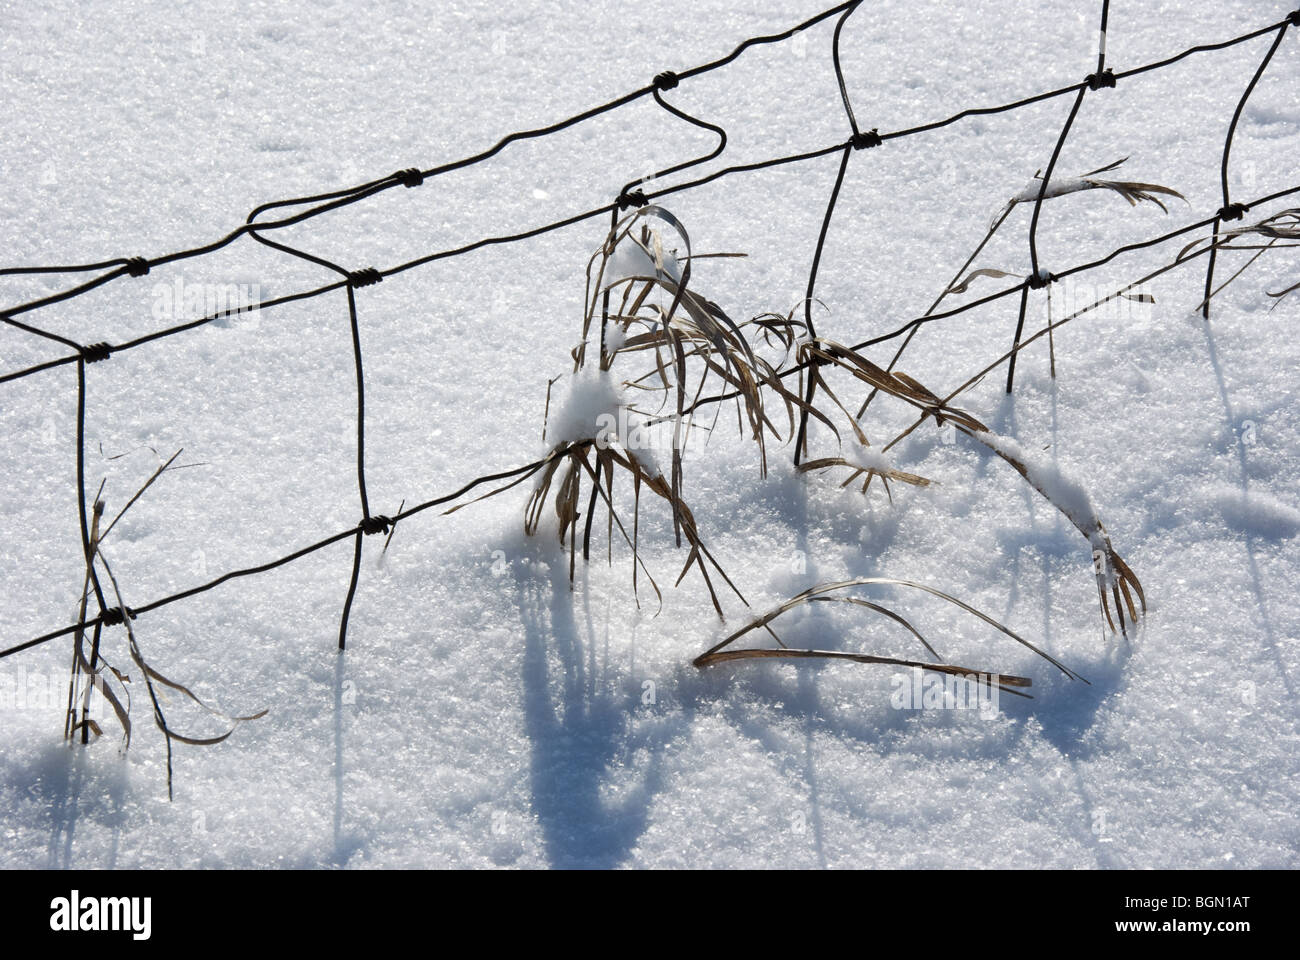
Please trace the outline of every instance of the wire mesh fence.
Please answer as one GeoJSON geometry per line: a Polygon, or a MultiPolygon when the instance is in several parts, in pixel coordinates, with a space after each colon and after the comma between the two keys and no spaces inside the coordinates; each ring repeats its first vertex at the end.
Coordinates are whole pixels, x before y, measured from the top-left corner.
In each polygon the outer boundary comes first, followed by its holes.
{"type": "MultiPolygon", "coordinates": [[[[1010,349],[978,376],[1007,365],[1006,391],[1013,390],[1017,355],[1024,346],[1071,318],[1064,318],[1024,340],[1024,322],[1031,295],[1051,284],[1097,268],[1127,253],[1208,231],[1209,243],[1158,272],[1207,257],[1203,314],[1208,320],[1223,223],[1241,220],[1248,211],[1300,193],[1300,186],[1290,186],[1241,201],[1230,195],[1229,168],[1234,137],[1244,108],[1292,26],[1300,26],[1300,11],[1231,39],[1199,44],[1168,58],[1117,71],[1107,63],[1106,42],[1110,0],[1102,3],[1096,71],[1076,83],[1006,103],[965,108],[947,117],[900,130],[864,129],[855,112],[840,63],[842,29],[862,4],[857,0],[831,8],[781,33],[747,38],[722,58],[684,70],[661,72],[642,88],[549,125],[510,133],[482,152],[422,169],[404,169],[349,188],[262,204],[243,223],[211,243],[154,257],[126,256],[84,264],[5,267],[0,276],[88,274],[90,278],[54,293],[0,310],[0,320],[9,327],[68,348],[64,355],[0,375],[0,385],[74,366],[76,398],[76,493],[90,604],[78,621],[1,650],[1,659],[69,635],[91,635],[90,675],[98,670],[101,632],[158,609],[280,567],[344,541],[354,542],[353,560],[343,597],[337,645],[344,649],[367,538],[391,534],[397,523],[436,507],[453,503],[481,485],[524,476],[545,466],[555,455],[472,479],[455,489],[385,515],[372,512],[366,481],[366,419],[364,350],[358,319],[367,288],[414,269],[494,245],[515,243],[607,216],[613,229],[624,212],[736,175],[838,155],[839,163],[812,254],[806,287],[804,323],[809,337],[816,336],[811,309],[826,241],[849,166],[861,152],[888,148],[893,141],[920,136],[976,116],[1008,113],[1049,100],[1066,99],[1071,105],[1037,188],[1027,239],[1031,272],[1020,282],[946,310],[932,310],[850,347],[854,351],[901,339],[894,363],[920,327],[1010,297],[1019,297],[1018,320],[1010,349]],[[112,600],[100,579],[95,553],[97,503],[87,499],[85,459],[88,365],[111,369],[113,356],[143,347],[160,348],[168,341],[216,321],[344,291],[351,330],[355,376],[356,489],[361,517],[356,524],[258,565],[232,570],[187,589],[131,607],[112,600]],[[1218,162],[1223,204],[1214,214],[1145,240],[1121,246],[1094,260],[1050,270],[1040,262],[1038,247],[1039,213],[1052,185],[1056,165],[1079,112],[1111,88],[1134,76],[1162,69],[1190,57],[1231,48],[1272,34],[1272,41],[1236,105],[1218,162]],[[647,98],[677,119],[717,136],[715,149],[627,183],[608,203],[512,234],[489,236],[386,267],[343,265],[274,238],[286,228],[391,191],[418,188],[439,176],[489,161],[512,144],[554,134],[647,98]],[[728,142],[726,129],[688,114],[667,97],[694,78],[724,68],[754,46],[789,41],[816,24],[835,20],[829,53],[845,115],[846,138],[815,149],[748,163],[722,166],[676,182],[664,182],[725,156],[728,142]],[[38,312],[108,285],[143,277],[157,267],[214,254],[244,237],[338,275],[332,283],[256,302],[242,303],[126,340],[81,343],[37,325],[38,312]]],[[[808,412],[803,409],[793,450],[796,464],[806,452],[808,412]]],[[[790,363],[779,376],[801,376],[819,359],[790,363]]],[[[684,413],[734,397],[734,393],[697,399],[684,413]]],[[[810,406],[818,380],[810,375],[801,389],[810,406]]]]}

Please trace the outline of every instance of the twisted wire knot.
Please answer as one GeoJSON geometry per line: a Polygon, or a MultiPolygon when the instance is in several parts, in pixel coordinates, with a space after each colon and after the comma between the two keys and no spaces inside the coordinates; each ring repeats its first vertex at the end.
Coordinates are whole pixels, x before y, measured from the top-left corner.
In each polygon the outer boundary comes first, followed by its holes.
{"type": "Polygon", "coordinates": [[[136,619],[136,615],[134,611],[129,608],[119,607],[103,610],[100,619],[101,623],[105,626],[114,626],[123,624],[128,616],[132,620],[136,619]]]}
{"type": "Polygon", "coordinates": [[[383,277],[376,268],[370,267],[347,274],[349,285],[355,288],[370,286],[382,282],[383,277]]]}
{"type": "Polygon", "coordinates": [[[422,185],[424,181],[424,177],[421,171],[415,168],[409,168],[398,171],[394,176],[407,188],[413,188],[422,185]]]}
{"type": "Polygon", "coordinates": [[[623,191],[618,198],[618,209],[622,211],[632,207],[640,208],[646,206],[649,202],[643,191],[639,190],[623,191]]]}
{"type": "Polygon", "coordinates": [[[878,128],[874,128],[869,131],[855,133],[851,138],[850,142],[854,150],[859,150],[867,148],[874,148],[883,145],[883,140],[878,133],[878,128]]]}
{"type": "Polygon", "coordinates": [[[1294,26],[1300,26],[1300,8],[1295,11],[1290,13],[1287,18],[1290,24],[1294,26]]]}
{"type": "Polygon", "coordinates": [[[1089,89],[1095,91],[1102,88],[1116,88],[1116,78],[1113,72],[1110,68],[1109,67],[1097,74],[1090,74],[1086,79],[1089,89]]]}
{"type": "Polygon", "coordinates": [[[129,275],[133,277],[140,277],[149,273],[150,268],[147,260],[142,257],[134,257],[126,260],[125,266],[129,275]]]}
{"type": "Polygon", "coordinates": [[[1032,274],[1027,278],[1027,284],[1030,289],[1042,289],[1057,279],[1054,275],[1045,270],[1040,270],[1038,273],[1032,274]]]}
{"type": "Polygon", "coordinates": [[[679,79],[677,74],[671,71],[666,71],[656,75],[653,79],[653,87],[660,92],[678,87],[679,79]]]}
{"type": "Polygon", "coordinates": [[[1218,219],[1222,221],[1233,221],[1242,219],[1249,206],[1239,203],[1232,203],[1218,210],[1217,215],[1218,219]]]}
{"type": "Polygon", "coordinates": [[[86,363],[94,363],[106,360],[111,356],[111,347],[106,343],[100,342],[81,347],[80,352],[81,356],[86,363]]]}
{"type": "Polygon", "coordinates": [[[376,515],[363,518],[360,524],[360,529],[364,535],[371,535],[383,533],[387,533],[391,527],[395,522],[389,517],[381,515],[376,515]]]}

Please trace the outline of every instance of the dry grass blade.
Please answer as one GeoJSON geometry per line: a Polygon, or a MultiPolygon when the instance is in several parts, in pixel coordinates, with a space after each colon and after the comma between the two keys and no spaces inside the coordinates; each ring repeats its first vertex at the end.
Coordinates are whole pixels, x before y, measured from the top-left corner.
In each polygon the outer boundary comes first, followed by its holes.
{"type": "Polygon", "coordinates": [[[1140,618],[1133,597],[1136,593],[1142,614],[1147,610],[1145,594],[1137,577],[1114,549],[1109,535],[1097,514],[1090,497],[1082,485],[1061,473],[1055,466],[1032,456],[1016,442],[985,429],[972,430],[957,424],[959,429],[994,452],[1011,466],[1082,533],[1091,545],[1101,608],[1110,630],[1127,637],[1129,623],[1136,624],[1140,618]],[[1114,617],[1111,610],[1111,599],[1115,604],[1114,617]],[[1129,614],[1127,622],[1123,614],[1126,607],[1129,614]]]}
{"type": "Polygon", "coordinates": [[[893,620],[901,625],[918,640],[935,659],[941,661],[943,659],[923,635],[905,618],[896,612],[877,604],[855,597],[814,596],[810,602],[843,603],[859,606],[872,610],[893,620]]]}
{"type": "Polygon", "coordinates": [[[904,472],[885,466],[871,466],[850,461],[843,457],[830,457],[804,462],[797,468],[799,473],[805,473],[839,467],[849,468],[852,474],[841,483],[840,487],[846,487],[865,475],[863,490],[864,494],[872,477],[879,477],[883,480],[894,480],[915,486],[928,486],[932,483],[930,479],[914,474],[904,472]]]}
{"type": "Polygon", "coordinates": [[[926,662],[872,655],[813,649],[746,649],[722,651],[713,655],[705,663],[695,662],[700,667],[714,666],[726,662],[773,659],[821,659],[842,660],[860,663],[915,668],[962,678],[973,678],[980,682],[990,683],[997,686],[1001,691],[1028,699],[1033,697],[1015,688],[1032,686],[1032,681],[1028,678],[1013,675],[991,673],[957,665],[926,662]]]}
{"type": "Polygon", "coordinates": [[[1199,238],[1185,245],[1175,257],[1175,262],[1182,260],[1191,252],[1207,245],[1219,244],[1221,249],[1252,249],[1248,247],[1240,248],[1230,244],[1230,240],[1252,234],[1276,240],[1300,240],[1300,208],[1290,208],[1272,215],[1256,223],[1228,229],[1220,228],[1216,236],[1199,238]]]}
{"type": "MultiPolygon", "coordinates": [[[[914,581],[880,577],[865,577],[819,584],[793,597],[729,636],[695,659],[693,664],[701,668],[722,662],[743,659],[762,659],[787,656],[794,657],[825,657],[856,660],[860,662],[905,664],[948,673],[968,674],[978,672],[944,663],[920,663],[870,655],[810,650],[762,649],[727,650],[735,641],[756,629],[769,627],[770,623],[785,613],[801,605],[830,599],[843,600],[851,598],[828,598],[827,595],[854,587],[874,584],[900,586],[928,593],[956,606],[985,622],[1045,659],[1071,679],[1083,679],[1054,658],[998,621],[951,595],[935,588],[914,581]]],[[[902,622],[920,639],[919,634],[900,616],[875,604],[863,602],[858,605],[885,613],[898,622],[902,622]]],[[[995,675],[999,683],[1014,686],[1030,686],[1030,681],[1024,678],[995,675]]],[[[926,647],[933,654],[933,649],[926,643],[926,647]]]]}
{"type": "MultiPolygon", "coordinates": [[[[73,657],[64,735],[69,742],[80,732],[84,741],[92,731],[98,737],[103,735],[102,727],[89,716],[92,695],[97,690],[113,710],[123,730],[123,750],[128,749],[131,741],[130,694],[125,685],[130,680],[110,664],[98,643],[103,626],[96,624],[94,652],[89,659],[85,651],[85,627],[92,580],[96,583],[93,558],[103,535],[99,530],[105,507],[97,492],[89,535],[90,557],[87,561],[79,607],[78,627],[74,634],[73,657]],[[123,685],[121,698],[108,682],[104,674],[106,669],[123,685]],[[79,706],[81,719],[76,719],[79,706]]],[[[104,489],[101,481],[100,492],[104,489]]]]}
{"type": "Polygon", "coordinates": [[[1300,283],[1296,283],[1296,284],[1277,292],[1266,291],[1266,294],[1270,297],[1279,299],[1284,298],[1297,290],[1300,290],[1300,283]]]}
{"type": "Polygon", "coordinates": [[[965,278],[948,289],[945,294],[955,295],[966,292],[974,280],[982,277],[997,278],[1015,277],[1024,278],[1017,274],[992,268],[981,268],[971,272],[965,278]]]}
{"type": "MultiPolygon", "coordinates": [[[[955,272],[947,287],[941,291],[923,314],[923,318],[929,318],[951,293],[950,287],[960,281],[963,273],[971,267],[994,237],[1011,213],[1014,205],[1007,205],[991,222],[983,238],[979,241],[960,267],[955,272]]],[[[907,333],[897,348],[885,370],[892,370],[922,328],[920,324],[915,324],[907,333]]],[[[868,395],[857,412],[856,419],[860,421],[879,392],[873,389],[868,395]]]]}
{"type": "MultiPolygon", "coordinates": [[[[1175,189],[1154,183],[1098,179],[1093,175],[1116,169],[1127,161],[1127,157],[1076,178],[1053,178],[1044,191],[1041,182],[1041,172],[1035,175],[1035,181],[1010,199],[990,231],[990,236],[1006,217],[1018,204],[1038,202],[1040,198],[1046,200],[1090,190],[1108,190],[1126,199],[1132,207],[1142,202],[1151,202],[1167,214],[1169,210],[1160,197],[1174,197],[1186,201],[1186,197],[1175,189]]],[[[1027,277],[1017,273],[991,268],[981,268],[972,271],[947,289],[941,297],[965,293],[974,281],[981,278],[1027,277]]],[[[893,361],[898,361],[902,348],[893,361]]],[[[1053,370],[1055,362],[1053,347],[1053,370]]]]}
{"type": "Polygon", "coordinates": [[[129,510],[152,485],[160,477],[167,471],[184,450],[180,448],[172,456],[162,463],[137,491],[110,523],[99,540],[99,543],[106,539],[111,531],[129,510]]]}
{"type": "MultiPolygon", "coordinates": [[[[1116,169],[1126,161],[1128,157],[1077,178],[1055,178],[1048,183],[1046,191],[1041,191],[1044,200],[1090,190],[1103,189],[1116,193],[1135,207],[1139,202],[1152,202],[1167,214],[1168,210],[1160,197],[1174,197],[1186,201],[1186,197],[1178,191],[1162,185],[1144,182],[1098,179],[1093,174],[1116,169]]],[[[1040,195],[1041,184],[1031,184],[1009,201],[1008,207],[1021,203],[1035,203],[1040,195]]],[[[1036,175],[1034,180],[1041,180],[1040,176],[1036,175]]]]}

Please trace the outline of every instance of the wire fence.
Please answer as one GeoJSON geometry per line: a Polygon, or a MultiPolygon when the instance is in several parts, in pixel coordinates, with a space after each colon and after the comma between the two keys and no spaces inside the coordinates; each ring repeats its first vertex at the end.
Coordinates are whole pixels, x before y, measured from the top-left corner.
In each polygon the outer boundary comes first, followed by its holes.
{"type": "MultiPolygon", "coordinates": [[[[340,620],[338,646],[345,649],[351,607],[357,591],[365,537],[391,532],[398,522],[455,501],[482,484],[524,476],[563,454],[560,450],[534,462],[471,480],[458,489],[387,515],[372,514],[366,486],[365,380],[356,291],[420,266],[466,254],[490,245],[515,243],[607,215],[615,225],[621,213],[733,175],[839,155],[840,160],[813,253],[804,303],[807,336],[816,336],[811,309],[825,243],[848,167],[855,153],[947,127],[969,117],[1009,112],[1073,94],[1072,104],[1043,175],[1034,203],[1028,237],[1031,271],[1024,281],[950,309],[926,314],[851,347],[856,351],[902,337],[905,345],[921,326],[1018,294],[1019,314],[1012,349],[991,367],[1008,364],[1006,391],[1011,392],[1030,293],[1069,276],[1095,269],[1128,252],[1161,245],[1174,238],[1209,229],[1212,243],[1177,263],[1208,255],[1203,313],[1207,320],[1221,224],[1240,219],[1251,209],[1300,193],[1297,185],[1243,202],[1230,197],[1228,170],[1233,139],[1245,105],[1291,27],[1300,25],[1300,9],[1277,22],[1223,41],[1193,46],[1171,57],[1118,72],[1107,66],[1106,42],[1110,0],[1102,3],[1097,70],[1077,83],[1000,105],[967,108],[946,118],[896,131],[863,130],[856,117],[840,65],[842,28],[862,3],[855,0],[829,9],[782,33],[748,38],[724,57],[683,71],[659,73],[647,86],[548,126],[511,133],[483,152],[427,169],[406,169],[347,189],[267,203],[252,211],[244,223],[212,243],[151,258],[128,256],[87,264],[2,268],[0,275],[95,273],[95,277],[56,293],[2,310],[0,322],[68,348],[69,354],[1,375],[3,384],[72,364],[76,369],[76,481],[81,543],[97,614],[0,651],[0,660],[65,636],[92,631],[91,673],[98,663],[102,629],[212,590],[231,581],[265,573],[349,539],[354,542],[353,561],[340,620]],[[346,290],[356,378],[357,491],[362,519],[355,525],[260,565],[234,570],[196,586],[134,607],[108,604],[95,569],[85,481],[86,367],[225,318],[327,295],[346,290]],[[1228,128],[1221,157],[1222,206],[1211,216],[1153,238],[1119,247],[1102,257],[1052,273],[1040,266],[1037,245],[1038,218],[1059,156],[1086,97],[1134,76],[1170,66],[1196,54],[1230,48],[1270,34],[1274,39],[1240,98],[1228,128]],[[513,142],[548,136],[648,97],[674,117],[719,136],[716,149],[628,183],[610,203],[514,234],[487,237],[455,248],[435,251],[388,268],[350,269],[272,238],[274,232],[398,188],[416,188],[438,176],[490,160],[513,142]],[[645,185],[715,160],[726,151],[727,135],[724,128],[693,117],[664,98],[683,81],[723,68],[755,45],[779,43],[831,18],[836,18],[830,55],[849,129],[849,138],[811,151],[720,168],[695,178],[648,190],[645,185]],[[301,292],[223,310],[121,342],[83,344],[19,319],[122,279],[143,277],[156,267],[211,254],[245,237],[338,274],[338,281],[301,292]],[[266,213],[295,210],[273,219],[261,219],[266,213]]],[[[796,464],[806,450],[807,409],[801,413],[794,454],[796,464]]],[[[791,363],[779,376],[796,376],[819,360],[791,363]]],[[[686,412],[735,397],[734,393],[699,399],[686,412]]],[[[809,376],[805,400],[811,405],[817,378],[809,376]]]]}

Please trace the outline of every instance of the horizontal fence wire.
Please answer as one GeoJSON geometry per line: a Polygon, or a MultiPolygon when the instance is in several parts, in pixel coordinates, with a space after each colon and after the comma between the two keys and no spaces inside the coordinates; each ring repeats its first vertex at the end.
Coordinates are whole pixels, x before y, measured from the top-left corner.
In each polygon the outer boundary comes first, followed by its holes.
{"type": "MultiPolygon", "coordinates": [[[[69,354],[0,375],[0,385],[74,363],[77,371],[76,478],[81,540],[97,614],[0,651],[0,659],[93,627],[91,669],[96,669],[101,630],[237,580],[266,573],[344,541],[353,540],[353,562],[339,629],[339,648],[344,650],[350,610],[357,590],[365,537],[392,532],[398,522],[454,501],[483,484],[523,477],[567,453],[563,447],[532,463],[473,479],[456,490],[386,516],[371,514],[365,475],[365,380],[356,291],[420,266],[464,255],[487,246],[516,243],[606,215],[616,224],[620,213],[741,173],[753,172],[838,154],[840,159],[812,257],[805,303],[807,336],[815,336],[811,308],[826,238],[851,158],[858,152],[947,127],[970,117],[1006,113],[1072,94],[1074,98],[1039,187],[1029,227],[1030,275],[1020,283],[944,311],[931,312],[851,347],[856,351],[914,333],[922,326],[1019,294],[1020,306],[1014,346],[1002,360],[1008,364],[1007,390],[1011,390],[1029,294],[1057,280],[1102,266],[1123,254],[1159,245],[1192,232],[1211,228],[1210,246],[1180,258],[1176,265],[1207,255],[1206,318],[1222,221],[1240,219],[1246,211],[1300,193],[1300,184],[1241,203],[1229,198],[1228,164],[1234,135],[1244,107],[1291,26],[1300,26],[1300,9],[1279,21],[1227,40],[1193,46],[1171,57],[1117,72],[1105,67],[1109,0],[1103,0],[1097,70],[1080,82],[999,105],[966,108],[946,118],[896,131],[862,130],[854,111],[840,64],[840,40],[845,23],[862,4],[855,0],[828,9],[786,31],[746,39],[724,57],[683,71],[659,73],[647,86],[547,126],[511,133],[479,153],[426,169],[408,168],[351,188],[265,203],[251,212],[243,225],[207,244],[155,257],[127,256],[79,265],[0,267],[0,276],[87,273],[99,274],[77,285],[0,311],[0,322],[70,349],[69,354]],[[345,290],[356,377],[357,490],[361,515],[358,524],[260,565],[230,571],[203,584],[130,608],[109,606],[96,574],[87,511],[84,456],[87,365],[109,360],[113,355],[170,338],[221,319],[332,294],[345,290]],[[1057,160],[1088,93],[1115,87],[1118,81],[1167,67],[1199,53],[1230,48],[1273,33],[1273,42],[1241,96],[1228,129],[1220,162],[1223,206],[1212,216],[1149,239],[1121,246],[1100,258],[1051,273],[1040,267],[1036,241],[1040,210],[1057,160]],[[432,252],[388,268],[350,269],[271,238],[270,234],[400,187],[415,188],[438,176],[488,161],[514,142],[545,137],[648,97],[676,118],[719,136],[715,150],[625,185],[612,202],[515,234],[486,237],[455,248],[432,252]],[[643,185],[714,160],[725,153],[728,135],[723,128],[690,115],[664,98],[683,81],[726,67],[753,46],[782,42],[831,18],[837,18],[829,52],[849,127],[849,139],[805,152],[720,168],[696,178],[652,189],[643,185]],[[338,273],[335,282],[166,327],[123,342],[82,344],[17,317],[78,297],[125,277],[140,278],[159,266],[200,257],[222,249],[243,237],[338,273]],[[304,208],[263,221],[262,214],[304,208]]],[[[802,411],[794,454],[797,464],[806,444],[807,409],[802,411]]],[[[733,392],[696,400],[684,413],[739,396],[733,392]]],[[[782,378],[800,374],[821,361],[796,362],[778,372],[782,378]]],[[[816,377],[809,377],[806,399],[811,404],[816,377]]]]}

